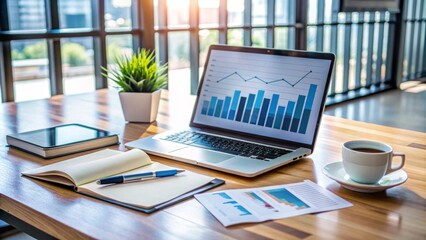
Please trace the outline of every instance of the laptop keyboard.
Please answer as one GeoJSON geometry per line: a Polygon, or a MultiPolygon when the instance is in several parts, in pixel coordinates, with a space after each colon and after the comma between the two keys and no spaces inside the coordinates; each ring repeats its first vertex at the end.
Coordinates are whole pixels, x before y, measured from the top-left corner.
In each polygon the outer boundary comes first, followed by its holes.
{"type": "Polygon", "coordinates": [[[256,159],[263,160],[267,161],[271,159],[274,159],[290,152],[286,150],[250,143],[245,142],[232,139],[214,136],[196,132],[188,131],[183,131],[178,133],[167,136],[161,139],[170,141],[203,148],[217,151],[241,156],[250,157],[256,159]]]}

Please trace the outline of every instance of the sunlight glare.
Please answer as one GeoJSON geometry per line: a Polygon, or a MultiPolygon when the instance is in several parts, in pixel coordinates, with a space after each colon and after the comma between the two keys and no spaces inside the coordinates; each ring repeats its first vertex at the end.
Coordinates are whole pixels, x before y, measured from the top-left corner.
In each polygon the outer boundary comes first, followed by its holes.
{"type": "Polygon", "coordinates": [[[127,8],[131,6],[131,0],[113,0],[112,3],[115,9],[116,8],[127,8]]]}
{"type": "Polygon", "coordinates": [[[208,29],[204,29],[199,31],[199,35],[203,37],[207,37],[209,35],[210,31],[208,29]]]}
{"type": "Polygon", "coordinates": [[[227,2],[227,10],[230,12],[243,12],[244,10],[244,0],[231,0],[227,2]]]}
{"type": "Polygon", "coordinates": [[[167,0],[167,6],[168,8],[179,9],[188,8],[189,6],[189,0],[167,0]]]}
{"type": "Polygon", "coordinates": [[[219,8],[220,2],[219,0],[198,0],[198,4],[200,8],[219,8]]]}

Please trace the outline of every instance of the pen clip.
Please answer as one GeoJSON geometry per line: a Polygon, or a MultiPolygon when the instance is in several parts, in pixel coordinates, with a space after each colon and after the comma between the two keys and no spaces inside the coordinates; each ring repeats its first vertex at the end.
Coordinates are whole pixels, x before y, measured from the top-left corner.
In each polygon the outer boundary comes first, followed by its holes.
{"type": "Polygon", "coordinates": [[[141,178],[126,179],[122,182],[125,183],[139,182],[147,180],[155,179],[155,177],[139,177],[141,178]]]}

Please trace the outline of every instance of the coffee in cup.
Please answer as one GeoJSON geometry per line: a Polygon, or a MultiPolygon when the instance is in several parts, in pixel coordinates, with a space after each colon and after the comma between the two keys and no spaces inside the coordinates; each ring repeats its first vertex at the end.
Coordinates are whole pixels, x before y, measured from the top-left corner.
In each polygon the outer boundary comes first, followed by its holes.
{"type": "Polygon", "coordinates": [[[384,143],[374,141],[362,140],[357,140],[344,143],[342,147],[342,155],[343,165],[345,170],[352,180],[361,183],[368,184],[372,184],[376,183],[385,175],[400,169],[404,166],[405,160],[405,154],[393,152],[392,147],[384,143]],[[392,161],[395,156],[401,157],[401,162],[397,167],[392,166],[392,161]]]}

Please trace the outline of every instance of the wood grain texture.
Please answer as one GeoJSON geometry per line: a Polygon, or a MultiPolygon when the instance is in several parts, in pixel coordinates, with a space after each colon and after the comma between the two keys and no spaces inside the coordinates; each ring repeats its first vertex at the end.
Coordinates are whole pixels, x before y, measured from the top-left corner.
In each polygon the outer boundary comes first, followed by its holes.
{"type": "MultiPolygon", "coordinates": [[[[212,176],[225,179],[227,184],[213,190],[266,186],[298,182],[309,179],[353,203],[353,207],[335,211],[300,216],[257,224],[244,224],[225,228],[199,203],[194,198],[149,215],[81,195],[60,186],[26,178],[19,176],[22,171],[96,151],[95,150],[47,160],[7,147],[5,137],[0,138],[0,209],[57,238],[64,239],[229,239],[420,239],[426,239],[426,230],[424,226],[426,219],[426,150],[420,146],[426,146],[426,134],[417,132],[324,116],[313,155],[291,164],[254,178],[245,178],[152,156],[153,160],[169,165],[212,176]],[[354,192],[343,188],[337,183],[322,174],[322,167],[329,163],[340,161],[342,142],[355,139],[368,139],[386,142],[399,152],[405,152],[407,159],[405,169],[409,177],[408,181],[402,185],[379,193],[369,194],[354,192]]],[[[94,93],[71,96],[56,96],[46,100],[17,103],[8,103],[0,105],[0,132],[2,136],[9,134],[43,128],[65,123],[81,123],[119,133],[121,144],[111,148],[125,151],[124,143],[170,129],[182,128],[188,126],[194,99],[190,97],[183,99],[163,91],[158,120],[152,124],[126,123],[122,115],[117,93],[111,90],[101,90],[94,93]]]]}

